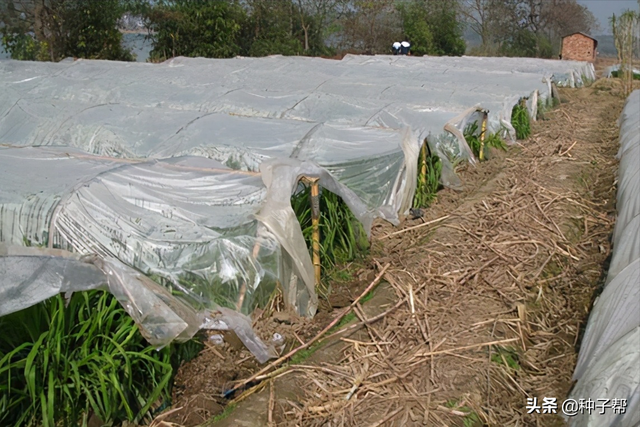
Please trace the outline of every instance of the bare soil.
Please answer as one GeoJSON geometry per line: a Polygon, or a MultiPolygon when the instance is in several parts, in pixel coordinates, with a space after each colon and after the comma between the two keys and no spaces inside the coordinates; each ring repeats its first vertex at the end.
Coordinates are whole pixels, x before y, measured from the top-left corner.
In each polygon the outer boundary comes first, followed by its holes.
{"type": "Polygon", "coordinates": [[[372,281],[383,265],[390,264],[371,300],[359,306],[351,325],[361,320],[361,327],[324,342],[275,375],[225,398],[222,393],[260,369],[247,352],[230,335],[221,347],[210,343],[196,359],[182,367],[177,378],[173,402],[174,412],[157,420],[188,427],[199,425],[234,426],[424,426],[562,426],[565,422],[557,415],[528,415],[525,406],[527,397],[556,397],[560,403],[569,393],[581,337],[593,299],[599,293],[610,253],[610,236],[615,220],[617,121],[624,102],[618,81],[601,79],[588,88],[560,90],[563,103],[532,125],[533,136],[482,163],[459,172],[466,187],[461,191],[442,190],[422,219],[406,219],[398,228],[379,221],[374,227],[370,259],[346,267],[343,282],[334,282],[332,292],[312,322],[282,312],[277,301],[265,313],[256,313],[256,329],[265,340],[277,331],[287,339],[285,351],[313,338],[372,281]],[[213,420],[230,402],[238,403],[234,410],[213,420]],[[374,323],[366,320],[382,313],[387,313],[374,323]]]}

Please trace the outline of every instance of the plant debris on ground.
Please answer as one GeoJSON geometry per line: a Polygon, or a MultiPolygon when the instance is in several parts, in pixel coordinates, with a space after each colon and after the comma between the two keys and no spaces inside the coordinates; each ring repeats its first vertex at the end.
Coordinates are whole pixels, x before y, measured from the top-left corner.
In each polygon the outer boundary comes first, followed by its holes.
{"type": "MultiPolygon", "coordinates": [[[[298,379],[307,395],[294,403],[282,403],[281,419],[292,425],[372,425],[429,425],[563,425],[559,416],[547,415],[537,420],[525,410],[527,397],[555,397],[562,401],[569,391],[581,330],[601,279],[609,248],[608,236],[612,229],[617,132],[616,123],[624,99],[616,94],[599,92],[597,82],[594,88],[561,91],[566,103],[548,113],[548,121],[533,124],[532,137],[505,157],[478,167],[492,167],[492,175],[474,184],[472,175],[465,178],[471,188],[460,196],[444,190],[423,221],[451,215],[446,221],[377,241],[372,254],[380,263],[391,262],[392,267],[385,276],[404,305],[378,322],[367,326],[355,343],[344,344],[341,362],[321,366],[343,374],[339,376],[312,371],[298,379]]],[[[373,236],[389,235],[391,228],[380,224],[373,236]]]]}

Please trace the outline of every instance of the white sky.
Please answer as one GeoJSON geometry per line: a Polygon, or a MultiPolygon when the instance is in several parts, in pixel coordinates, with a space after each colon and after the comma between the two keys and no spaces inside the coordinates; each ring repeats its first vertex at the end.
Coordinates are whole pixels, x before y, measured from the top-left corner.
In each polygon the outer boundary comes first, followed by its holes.
{"type": "Polygon", "coordinates": [[[598,21],[600,26],[600,29],[593,32],[595,35],[600,34],[611,34],[608,20],[614,13],[617,15],[626,10],[629,9],[638,11],[638,0],[576,0],[581,4],[586,6],[594,15],[598,21]]]}

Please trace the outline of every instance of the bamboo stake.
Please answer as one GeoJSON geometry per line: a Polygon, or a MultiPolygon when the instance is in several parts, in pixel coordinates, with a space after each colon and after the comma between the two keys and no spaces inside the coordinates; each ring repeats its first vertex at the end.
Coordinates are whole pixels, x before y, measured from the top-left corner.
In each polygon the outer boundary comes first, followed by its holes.
{"type": "Polygon", "coordinates": [[[484,160],[484,143],[487,125],[488,117],[488,113],[484,112],[481,130],[480,139],[480,145],[479,160],[482,161],[484,160]]]}
{"type": "Polygon", "coordinates": [[[427,155],[426,148],[426,139],[425,139],[422,145],[421,149],[422,153],[421,172],[421,177],[420,175],[421,182],[423,186],[427,186],[426,185],[427,163],[426,162],[427,155]]]}
{"type": "Polygon", "coordinates": [[[321,276],[320,243],[319,221],[320,217],[319,194],[319,178],[308,178],[311,188],[311,213],[313,230],[312,231],[312,247],[315,282],[316,286],[320,286],[321,276]]]}

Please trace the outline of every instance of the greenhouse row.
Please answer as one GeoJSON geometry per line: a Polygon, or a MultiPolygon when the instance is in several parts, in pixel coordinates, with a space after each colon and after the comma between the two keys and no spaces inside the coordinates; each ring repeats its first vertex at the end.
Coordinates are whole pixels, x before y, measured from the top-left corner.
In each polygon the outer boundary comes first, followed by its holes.
{"type": "Polygon", "coordinates": [[[572,426],[637,426],[640,421],[640,325],[640,90],[636,90],[628,98],[620,119],[620,146],[618,154],[619,164],[617,199],[617,217],[612,241],[613,247],[611,261],[604,289],[592,309],[581,345],[574,378],[577,382],[571,395],[572,399],[591,399],[595,402],[613,399],[628,399],[625,413],[610,412],[605,415],[585,412],[570,420],[572,426]]]}
{"type": "Polygon", "coordinates": [[[349,56],[340,61],[313,58],[276,56],[264,58],[202,59],[176,58],[161,64],[126,63],[82,60],[51,63],[0,61],[0,168],[3,184],[0,190],[0,261],[7,274],[0,288],[0,315],[20,310],[58,293],[97,288],[109,289],[135,320],[151,343],[158,346],[191,337],[201,328],[234,329],[261,362],[274,355],[253,333],[248,315],[280,288],[289,307],[306,316],[313,316],[317,308],[317,261],[313,260],[290,201],[298,190],[303,179],[339,196],[369,235],[375,217],[397,224],[411,206],[416,190],[419,152],[425,147],[442,161],[441,185],[456,189],[462,185],[454,170],[462,162],[477,162],[464,136],[471,123],[512,143],[518,138],[511,117],[516,105],[524,105],[531,120],[554,103],[555,86],[580,86],[596,77],[591,63],[537,59],[349,56]]]}

